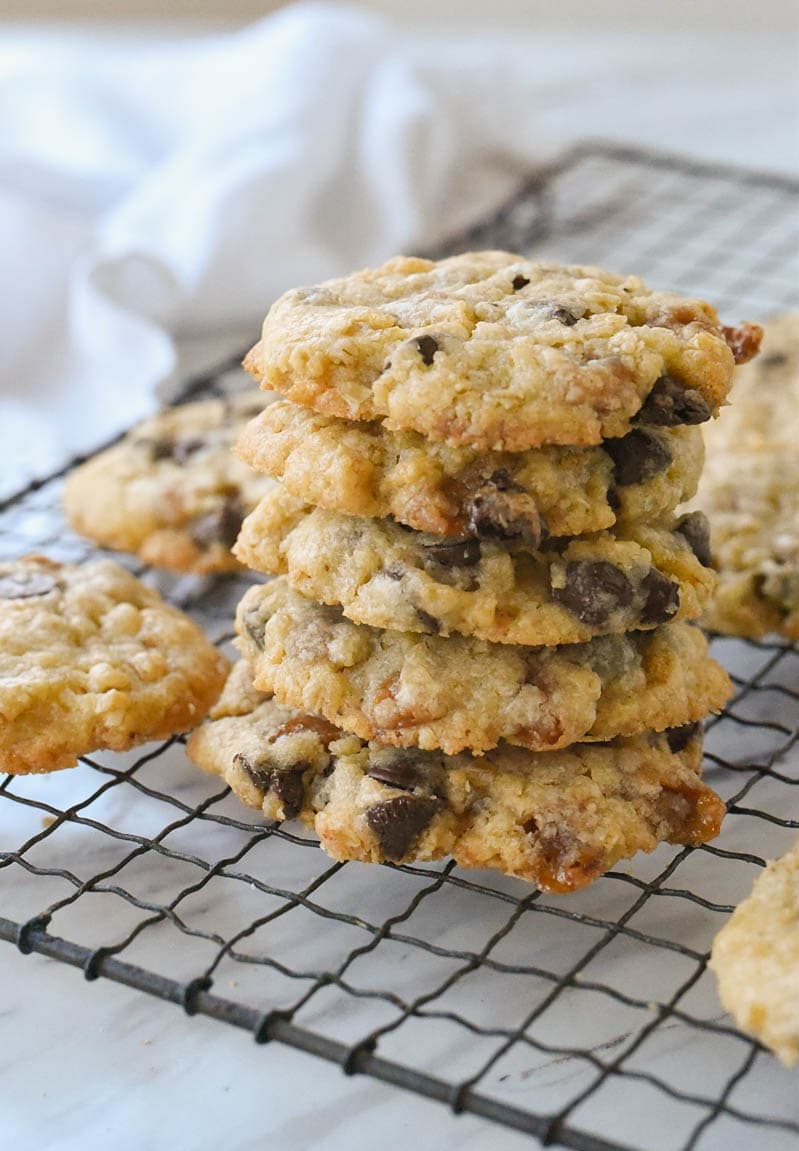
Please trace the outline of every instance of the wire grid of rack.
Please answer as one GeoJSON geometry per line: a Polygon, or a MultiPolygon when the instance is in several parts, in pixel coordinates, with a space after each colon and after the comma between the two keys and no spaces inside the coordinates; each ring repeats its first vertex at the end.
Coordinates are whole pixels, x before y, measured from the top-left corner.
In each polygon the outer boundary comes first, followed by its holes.
{"type": "MultiPolygon", "coordinates": [[[[716,842],[697,849],[666,847],[618,868],[582,893],[564,897],[543,896],[516,879],[444,865],[378,867],[332,862],[298,824],[266,825],[238,805],[225,787],[193,770],[178,738],[131,753],[88,756],[75,770],[44,778],[7,777],[0,787],[0,934],[24,952],[35,951],[182,1006],[251,1031],[257,1042],[279,1041],[390,1083],[531,1134],[543,1143],[583,1150],[748,1148],[761,1139],[771,1150],[799,1146],[799,1106],[793,1078],[722,1014],[706,964],[712,937],[765,862],[791,845],[799,823],[799,651],[784,642],[745,643],[718,637],[714,651],[734,676],[736,697],[708,729],[705,775],[729,804],[724,830],[716,842]]],[[[729,319],[762,317],[799,304],[799,185],[784,179],[716,168],[608,145],[585,145],[530,180],[497,214],[439,250],[497,246],[639,272],[652,283],[710,297],[729,319]]],[[[3,557],[34,550],[77,561],[94,551],[66,530],[60,510],[61,473],[19,493],[0,507],[0,547],[3,557]]],[[[129,564],[196,617],[220,644],[229,639],[232,608],[245,586],[242,578],[173,579],[129,564]]],[[[186,394],[220,393],[240,385],[242,376],[230,365],[188,383],[186,394]]]]}

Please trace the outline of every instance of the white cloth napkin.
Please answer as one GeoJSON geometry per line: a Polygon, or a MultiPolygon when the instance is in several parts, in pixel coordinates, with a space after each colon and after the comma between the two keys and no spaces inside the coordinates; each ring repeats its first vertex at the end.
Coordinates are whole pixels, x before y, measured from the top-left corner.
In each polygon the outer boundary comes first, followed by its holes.
{"type": "Polygon", "coordinates": [[[385,258],[454,225],[465,204],[474,214],[519,178],[498,160],[508,131],[493,117],[502,110],[502,97],[487,100],[487,81],[500,73],[501,52],[484,61],[482,75],[465,75],[463,57],[425,68],[424,52],[399,51],[396,33],[362,11],[303,4],[235,34],[156,45],[82,46],[24,55],[0,74],[0,299],[0,353],[3,418],[0,422],[1,487],[9,491],[75,453],[89,450],[153,408],[155,387],[176,367],[176,342],[239,333],[239,345],[254,337],[267,306],[283,289],[385,258]],[[494,161],[481,170],[490,140],[494,161]]]}

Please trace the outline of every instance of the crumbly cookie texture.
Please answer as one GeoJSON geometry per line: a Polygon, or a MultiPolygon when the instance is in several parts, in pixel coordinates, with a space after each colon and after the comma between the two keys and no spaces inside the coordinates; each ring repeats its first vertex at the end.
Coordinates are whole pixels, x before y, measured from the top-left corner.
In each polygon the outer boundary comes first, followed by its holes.
{"type": "Polygon", "coordinates": [[[246,519],[234,551],[243,564],[260,571],[286,575],[291,588],[321,603],[341,606],[345,616],[355,622],[388,629],[444,635],[456,632],[497,643],[536,645],[576,644],[598,636],[654,627],[675,618],[698,618],[712,591],[716,576],[702,561],[709,561],[708,528],[700,512],[661,527],[641,526],[623,535],[601,534],[568,540],[519,535],[514,546],[468,537],[441,537],[412,531],[392,521],[339,515],[303,504],[278,487],[246,519]]]}
{"type": "Polygon", "coordinates": [[[757,350],[760,331],[755,324],[723,329],[711,305],[665,292],[651,292],[638,278],[613,275],[598,268],[534,262],[504,251],[468,253],[438,262],[400,257],[341,279],[288,292],[272,307],[264,322],[261,340],[248,355],[244,366],[266,386],[305,406],[345,419],[385,421],[389,428],[414,430],[431,439],[491,451],[521,451],[544,444],[586,445],[625,435],[635,423],[669,426],[700,423],[711,417],[726,397],[734,364],[750,358],[757,350]]]}
{"type": "Polygon", "coordinates": [[[721,1002],[742,1029],[751,1033],[775,1052],[785,1065],[799,1064],[799,846],[798,842],[784,857],[769,864],[756,880],[751,893],[736,909],[714,940],[710,964],[717,978],[721,1002]]]}
{"type": "Polygon", "coordinates": [[[319,714],[345,730],[388,745],[440,749],[452,755],[466,749],[480,753],[504,741],[533,750],[553,750],[587,738],[602,740],[691,723],[720,708],[731,693],[728,676],[707,654],[707,643],[698,628],[684,623],[666,624],[654,631],[600,637],[587,644],[553,648],[500,645],[461,636],[443,637],[384,631],[347,621],[339,608],[319,605],[292,591],[282,577],[247,591],[237,610],[238,648],[253,666],[255,687],[274,693],[279,702],[319,714]]]}
{"type": "Polygon", "coordinates": [[[229,664],[190,619],[114,562],[105,559],[76,567],[35,556],[0,564],[0,771],[14,773],[42,772],[74,766],[78,756],[103,748],[119,750],[186,730],[203,720],[224,684],[229,664]]]}
{"type": "Polygon", "coordinates": [[[380,747],[341,733],[321,717],[286,708],[252,687],[252,672],[243,660],[234,669],[212,717],[190,737],[187,750],[198,766],[223,778],[242,802],[276,821],[298,816],[315,829],[323,846],[334,858],[370,862],[414,862],[453,856],[461,866],[495,868],[553,892],[569,892],[585,886],[620,860],[664,842],[699,843],[717,835],[724,810],[723,802],[700,780],[701,732],[699,725],[603,744],[578,744],[564,751],[541,754],[503,746],[481,758],[380,747]]]}
{"type": "Polygon", "coordinates": [[[339,420],[282,400],[270,405],[242,430],[236,449],[247,464],[280,480],[288,491],[304,501],[342,514],[392,518],[420,531],[446,535],[480,534],[487,538],[503,538],[508,531],[544,526],[551,534],[571,536],[602,530],[616,524],[655,521],[695,494],[705,455],[701,427],[637,428],[624,437],[593,447],[550,446],[518,453],[487,452],[428,441],[414,431],[391,431],[379,423],[339,420]]]}
{"type": "Polygon", "coordinates": [[[757,638],[774,631],[794,640],[799,639],[799,376],[799,312],[781,317],[765,326],[763,356],[737,374],[730,406],[706,433],[707,463],[695,504],[707,512],[711,525],[712,552],[719,574],[718,588],[706,616],[707,626],[723,632],[757,638]]]}
{"type": "Polygon", "coordinates": [[[232,571],[239,567],[230,550],[244,517],[272,485],[271,480],[257,474],[231,454],[231,448],[245,423],[265,408],[270,398],[261,392],[253,391],[227,398],[193,403],[169,409],[135,427],[120,443],[93,458],[69,475],[63,497],[69,521],[76,531],[105,546],[139,555],[144,562],[176,571],[206,573],[232,571]]]}

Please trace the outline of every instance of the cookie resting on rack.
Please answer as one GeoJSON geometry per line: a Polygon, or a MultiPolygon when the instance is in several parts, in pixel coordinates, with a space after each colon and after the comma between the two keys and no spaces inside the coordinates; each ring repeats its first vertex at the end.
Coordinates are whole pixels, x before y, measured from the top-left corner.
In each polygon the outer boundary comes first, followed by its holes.
{"type": "Polygon", "coordinates": [[[643,427],[594,447],[549,446],[516,453],[486,452],[429,441],[413,431],[392,432],[380,423],[339,420],[279,399],[244,426],[235,449],[248,465],[281,481],[288,492],[308,503],[348,515],[392,518],[417,530],[444,535],[472,534],[490,540],[512,539],[522,532],[545,530],[558,537],[601,531],[614,525],[658,520],[695,494],[705,454],[700,427],[643,427]]]}
{"type": "Polygon", "coordinates": [[[798,841],[782,858],[768,864],[756,880],[751,892],[736,909],[714,940],[710,965],[717,978],[720,997],[724,1006],[742,1029],[754,1035],[788,1065],[799,1064],[799,845],[798,841]]]}
{"type": "Polygon", "coordinates": [[[224,684],[229,664],[191,620],[110,559],[75,567],[34,556],[0,564],[0,772],[18,773],[43,772],[74,766],[78,756],[102,749],[124,750],[151,739],[160,739],[191,728],[204,718],[224,684]]]}
{"type": "Polygon", "coordinates": [[[89,460],[70,475],[65,485],[64,504],[72,528],[105,547],[136,554],[146,563],[176,571],[203,574],[238,570],[238,565],[230,551],[244,517],[272,485],[269,479],[258,475],[231,454],[231,448],[245,423],[268,404],[270,397],[253,390],[226,398],[202,401],[168,409],[132,429],[121,442],[89,460]]]}
{"type": "Polygon", "coordinates": [[[712,417],[726,397],[735,363],[749,360],[757,351],[760,330],[755,324],[725,329],[711,305],[666,292],[652,292],[636,277],[621,277],[596,268],[537,262],[506,252],[485,250],[436,261],[398,257],[377,268],[286,293],[271,307],[260,338],[243,365],[262,385],[323,414],[354,420],[382,420],[391,429],[415,430],[427,438],[486,451],[520,451],[546,444],[590,445],[627,434],[634,425],[670,426],[701,423],[712,417]]]}
{"type": "Polygon", "coordinates": [[[791,313],[764,325],[763,356],[737,374],[730,405],[706,432],[707,461],[696,502],[710,517],[712,554],[719,574],[718,587],[704,621],[710,627],[722,632],[758,639],[771,632],[799,641],[799,313],[791,313]]]}
{"type": "Polygon", "coordinates": [[[652,851],[660,842],[699,843],[716,836],[725,810],[721,799],[700,780],[701,728],[697,725],[605,744],[578,744],[563,751],[540,754],[503,746],[480,758],[379,747],[342,733],[318,716],[287,708],[252,687],[252,671],[244,660],[236,665],[212,716],[189,738],[188,752],[199,767],[223,777],[241,801],[274,821],[299,817],[315,829],[325,850],[338,860],[411,863],[452,855],[461,866],[493,868],[522,878],[549,892],[568,892],[581,888],[636,851],[652,851]]]}
{"type": "Polygon", "coordinates": [[[701,561],[709,562],[707,524],[700,512],[671,523],[571,539],[520,537],[514,546],[464,537],[441,537],[412,531],[392,521],[339,515],[303,504],[278,487],[246,518],[234,552],[243,563],[258,571],[286,575],[290,587],[313,600],[342,607],[344,615],[355,622],[393,630],[448,635],[455,632],[498,643],[548,646],[584,642],[596,636],[654,627],[673,619],[698,618],[715,586],[714,572],[701,561]]]}
{"type": "Polygon", "coordinates": [[[686,623],[668,623],[653,631],[601,637],[586,643],[553,648],[500,645],[461,636],[444,637],[385,631],[347,621],[339,608],[319,605],[292,591],[282,577],[247,591],[237,610],[238,648],[253,667],[255,687],[274,693],[279,702],[313,712],[359,737],[395,746],[441,749],[450,754],[488,751],[502,740],[533,750],[553,750],[587,738],[601,740],[692,723],[721,708],[731,692],[728,676],[707,654],[707,642],[698,628],[686,623]]]}

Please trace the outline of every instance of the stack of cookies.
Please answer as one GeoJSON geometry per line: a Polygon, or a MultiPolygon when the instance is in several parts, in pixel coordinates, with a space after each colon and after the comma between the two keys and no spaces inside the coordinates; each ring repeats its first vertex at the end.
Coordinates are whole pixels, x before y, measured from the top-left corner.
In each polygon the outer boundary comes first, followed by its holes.
{"type": "Polygon", "coordinates": [[[402,862],[452,855],[462,865],[499,868],[554,892],[579,888],[637,850],[706,840],[717,833],[724,805],[699,777],[703,718],[725,704],[730,684],[696,625],[714,588],[704,516],[673,514],[696,490],[704,458],[700,427],[725,399],[735,365],[757,350],[758,328],[723,328],[709,304],[649,290],[637,278],[531,261],[504,252],[482,252],[435,262],[401,258],[337,281],[287,293],[272,309],[245,365],[261,384],[283,395],[246,426],[237,452],[255,470],[281,481],[246,518],[234,552],[250,568],[279,577],[246,592],[236,618],[242,656],[211,718],[190,740],[190,753],[203,768],[222,774],[240,798],[275,820],[301,815],[334,858],[402,862]]]}

